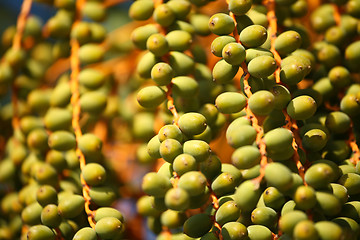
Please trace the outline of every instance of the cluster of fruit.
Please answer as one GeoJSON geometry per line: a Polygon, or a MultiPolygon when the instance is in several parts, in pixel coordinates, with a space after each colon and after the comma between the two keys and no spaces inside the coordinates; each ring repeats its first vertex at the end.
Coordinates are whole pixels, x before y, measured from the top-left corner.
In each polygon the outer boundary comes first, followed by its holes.
{"type": "Polygon", "coordinates": [[[1,137],[6,143],[1,152],[0,173],[1,196],[0,239],[27,239],[31,240],[46,239],[122,239],[125,226],[123,214],[111,206],[118,197],[117,188],[102,152],[102,140],[92,133],[81,134],[86,128],[80,124],[80,117],[98,119],[105,110],[112,85],[111,76],[88,66],[88,64],[100,62],[105,52],[105,48],[99,44],[105,41],[107,34],[105,29],[99,21],[105,18],[106,12],[102,3],[98,1],[89,2],[80,9],[76,1],[53,1],[58,12],[43,25],[38,17],[28,16],[32,1],[25,1],[16,27],[11,26],[3,33],[2,44],[3,56],[0,69],[0,78],[2,94],[5,104],[7,96],[12,96],[12,101],[3,107],[1,112],[2,118],[1,137]],[[54,74],[51,67],[56,61],[70,57],[70,73],[66,69],[56,84],[46,81],[46,75],[54,74]],[[86,17],[93,21],[82,21],[82,16],[86,17]]]}
{"type": "MultiPolygon", "coordinates": [[[[226,240],[288,240],[327,240],[358,239],[360,235],[360,152],[358,146],[360,135],[360,0],[230,0],[226,1],[192,0],[135,0],[127,12],[134,21],[114,38],[114,33],[108,33],[102,21],[110,14],[107,9],[123,0],[37,0],[56,8],[56,13],[43,25],[38,17],[29,15],[32,0],[24,0],[17,24],[6,29],[2,34],[0,72],[0,239],[76,239],[137,239],[130,231],[134,223],[127,224],[124,218],[131,221],[131,214],[125,216],[113,206],[121,194],[107,157],[115,153],[107,154],[102,148],[125,143],[136,147],[136,160],[147,173],[134,181],[140,183],[138,189],[130,182],[122,188],[137,202],[137,212],[147,218],[146,225],[160,240],[177,239],[226,240]]],[[[132,158],[130,147],[124,155],[127,160],[132,158]]]]}
{"type": "Polygon", "coordinates": [[[146,51],[138,63],[137,72],[140,77],[150,79],[137,95],[138,103],[149,111],[165,112],[174,118],[162,120],[165,124],[149,142],[138,149],[139,160],[149,162],[159,159],[166,160],[157,170],[146,174],[142,182],[142,189],[147,195],[140,198],[137,205],[139,213],[147,217],[148,227],[161,239],[224,239],[228,240],[249,239],[255,240],[272,239],[320,239],[324,240],[347,239],[358,239],[359,233],[360,155],[356,140],[359,136],[360,97],[359,72],[360,49],[359,32],[359,1],[332,1],[318,5],[301,0],[271,1],[229,0],[223,9],[214,7],[214,2],[173,0],[163,3],[139,0],[130,6],[130,16],[136,20],[147,20],[152,17],[155,22],[133,30],[132,40],[137,47],[146,51]],[[234,149],[230,159],[222,158],[224,149],[216,149],[216,142],[221,132],[225,132],[226,142],[234,149]],[[210,44],[203,44],[213,56],[207,55],[211,62],[200,56],[196,44],[213,33],[210,44]],[[207,22],[203,14],[207,4],[213,11],[207,22]]]}

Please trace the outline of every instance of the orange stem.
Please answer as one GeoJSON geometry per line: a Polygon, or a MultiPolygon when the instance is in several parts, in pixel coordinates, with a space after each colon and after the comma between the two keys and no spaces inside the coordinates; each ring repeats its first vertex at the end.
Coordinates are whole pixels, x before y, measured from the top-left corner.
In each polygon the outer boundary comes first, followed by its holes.
{"type": "MultiPolygon", "coordinates": [[[[72,94],[71,99],[71,104],[73,108],[72,122],[72,126],[74,131],[77,143],[82,135],[80,123],[79,123],[81,111],[80,104],[80,100],[79,83],[78,78],[80,70],[80,62],[78,54],[79,54],[80,44],[76,39],[71,39],[70,42],[71,49],[70,64],[71,69],[70,82],[71,90],[72,94]]],[[[85,210],[88,216],[88,220],[90,225],[94,230],[95,226],[94,213],[90,208],[91,199],[89,195],[89,187],[81,174],[81,181],[83,188],[83,196],[85,200],[85,210]]],[[[76,4],[76,8],[77,12],[76,18],[72,27],[74,28],[80,21],[81,17],[80,13],[83,5],[85,4],[85,0],[78,0],[76,4]]],[[[76,153],[79,159],[81,171],[85,167],[86,163],[85,157],[81,150],[77,146],[76,153]]]]}
{"type": "Polygon", "coordinates": [[[171,94],[172,94],[172,83],[171,83],[167,85],[167,89],[166,96],[168,101],[167,106],[168,108],[171,112],[174,118],[174,120],[173,121],[176,126],[178,126],[179,115],[174,104],[174,100],[171,94]]]}
{"type": "Polygon", "coordinates": [[[276,51],[275,46],[275,41],[277,37],[277,18],[275,14],[275,0],[264,0],[264,5],[266,5],[268,11],[267,12],[267,18],[269,22],[269,30],[271,46],[270,50],[273,54],[278,67],[276,71],[275,72],[275,77],[276,83],[280,83],[280,70],[281,58],[278,52],[276,51]]]}
{"type": "Polygon", "coordinates": [[[334,10],[333,12],[333,16],[336,23],[336,25],[338,25],[339,26],[341,22],[341,15],[339,6],[336,4],[332,4],[334,10]]]}
{"type": "Polygon", "coordinates": [[[353,155],[350,159],[351,162],[356,166],[357,164],[360,160],[360,151],[358,146],[356,142],[356,138],[352,128],[351,126],[350,133],[350,134],[348,142],[352,151],[353,155]]]}
{"type": "Polygon", "coordinates": [[[21,42],[25,28],[26,24],[26,20],[30,12],[32,4],[32,0],[24,0],[21,7],[21,11],[18,17],[17,22],[17,29],[15,35],[13,39],[13,45],[12,47],[16,50],[22,49],[21,48],[21,42]]]}

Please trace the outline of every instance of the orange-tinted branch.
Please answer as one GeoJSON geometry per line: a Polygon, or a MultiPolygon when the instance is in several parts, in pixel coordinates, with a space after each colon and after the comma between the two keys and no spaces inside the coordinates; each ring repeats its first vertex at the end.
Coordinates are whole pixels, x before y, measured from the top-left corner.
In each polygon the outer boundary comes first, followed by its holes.
{"type": "MultiPolygon", "coordinates": [[[[71,91],[72,93],[71,100],[71,104],[73,108],[72,125],[75,135],[77,143],[82,134],[80,123],[80,116],[81,112],[80,103],[80,97],[78,75],[79,77],[80,67],[79,52],[80,46],[79,42],[75,39],[71,39],[70,42],[71,51],[70,62],[71,71],[70,80],[71,91]]],[[[85,210],[88,216],[88,220],[91,227],[95,229],[95,223],[93,211],[90,208],[90,203],[89,188],[81,174],[81,181],[83,188],[83,196],[85,200],[85,210]]],[[[76,8],[77,12],[76,19],[72,27],[76,26],[81,19],[80,12],[86,0],[78,0],[76,4],[76,8]]],[[[86,163],[85,157],[81,150],[77,146],[76,153],[79,159],[81,171],[85,167],[86,163]]]]}
{"type": "Polygon", "coordinates": [[[353,133],[353,129],[351,126],[350,133],[348,142],[349,144],[353,154],[350,160],[356,167],[357,164],[360,160],[360,151],[358,146],[356,142],[356,138],[354,132],[353,133]]]}
{"type": "Polygon", "coordinates": [[[278,66],[277,70],[275,72],[275,77],[276,83],[280,83],[280,70],[281,58],[278,52],[276,51],[275,46],[275,41],[277,37],[277,18],[275,14],[275,0],[264,0],[264,4],[267,8],[267,17],[269,24],[269,31],[271,47],[270,50],[273,54],[276,62],[278,66]]]}
{"type": "Polygon", "coordinates": [[[21,11],[18,17],[17,22],[17,29],[15,35],[13,39],[13,45],[12,47],[17,50],[21,48],[21,43],[24,31],[25,30],[26,20],[30,12],[32,4],[32,0],[24,0],[22,4],[21,11]]]}
{"type": "Polygon", "coordinates": [[[179,125],[178,124],[179,115],[174,104],[174,100],[172,96],[172,83],[171,83],[167,85],[167,90],[168,88],[166,95],[168,101],[167,104],[168,109],[170,110],[174,118],[174,120],[173,120],[175,125],[179,125]]]}

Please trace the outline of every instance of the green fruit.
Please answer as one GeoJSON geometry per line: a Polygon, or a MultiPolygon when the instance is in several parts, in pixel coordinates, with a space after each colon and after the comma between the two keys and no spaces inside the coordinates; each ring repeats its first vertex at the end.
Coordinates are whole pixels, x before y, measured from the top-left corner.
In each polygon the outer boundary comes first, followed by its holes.
{"type": "Polygon", "coordinates": [[[317,163],[319,164],[312,165],[305,173],[305,181],[311,186],[316,189],[325,187],[326,186],[332,181],[335,175],[334,170],[328,164],[324,163],[317,163]]]}
{"type": "Polygon", "coordinates": [[[211,154],[209,158],[208,158],[204,161],[200,163],[200,170],[208,180],[210,180],[214,179],[217,175],[221,173],[221,162],[219,158],[214,154],[211,154]]]}
{"type": "Polygon", "coordinates": [[[140,105],[145,108],[154,108],[161,104],[166,98],[166,93],[162,88],[155,86],[150,86],[148,87],[143,88],[138,92],[137,96],[137,100],[140,105]]]}
{"type": "Polygon", "coordinates": [[[148,52],[143,55],[137,65],[136,71],[141,77],[146,78],[150,78],[151,76],[151,71],[153,67],[159,60],[153,53],[149,52],[148,52]]]}
{"type": "Polygon", "coordinates": [[[329,113],[325,121],[325,125],[330,131],[336,133],[334,134],[339,134],[344,133],[348,131],[350,127],[351,121],[350,117],[345,113],[339,111],[335,111],[330,113],[329,113]]]}
{"type": "Polygon", "coordinates": [[[215,221],[221,226],[222,226],[227,223],[230,222],[236,221],[240,216],[240,209],[239,209],[234,201],[228,201],[221,205],[217,211],[216,212],[215,217],[215,221]]]}
{"type": "Polygon", "coordinates": [[[58,207],[57,206],[53,204],[48,204],[50,205],[45,206],[42,211],[41,214],[41,223],[45,225],[52,228],[57,228],[60,224],[62,220],[62,218],[59,213],[58,211],[58,207]]]}
{"type": "Polygon", "coordinates": [[[90,186],[96,186],[100,185],[104,183],[106,179],[106,171],[104,167],[97,163],[89,163],[85,165],[85,166],[82,170],[82,175],[86,183],[90,186]]]}
{"type": "Polygon", "coordinates": [[[159,151],[162,158],[166,161],[170,163],[173,163],[174,159],[179,155],[183,153],[183,147],[181,143],[174,139],[165,139],[160,145],[159,151]]]}
{"type": "Polygon", "coordinates": [[[24,208],[21,213],[21,217],[23,222],[28,225],[33,225],[40,224],[41,222],[41,213],[43,209],[41,205],[36,202],[33,202],[24,208]]]}
{"type": "Polygon", "coordinates": [[[251,221],[255,224],[257,224],[265,226],[271,229],[272,229],[277,225],[278,217],[276,211],[271,208],[267,207],[258,207],[254,209],[251,214],[251,221]]]}
{"type": "Polygon", "coordinates": [[[80,103],[81,111],[87,112],[94,115],[98,115],[104,111],[107,104],[107,97],[104,93],[97,91],[91,91],[83,94],[80,98],[80,103]]]}
{"type": "Polygon", "coordinates": [[[51,131],[64,130],[68,130],[71,125],[72,116],[71,112],[66,109],[58,108],[50,108],[47,112],[44,118],[44,121],[45,127],[51,131]]]}
{"type": "Polygon", "coordinates": [[[168,1],[167,4],[174,13],[177,19],[185,19],[187,15],[188,15],[191,10],[191,5],[189,1],[183,0],[178,1],[176,0],[170,0],[172,1],[168,1]]]}
{"type": "Polygon", "coordinates": [[[271,240],[272,238],[272,234],[270,230],[266,227],[261,225],[252,225],[247,227],[248,235],[249,239],[252,240],[271,240]]]}
{"type": "Polygon", "coordinates": [[[235,151],[232,155],[231,159],[233,164],[239,169],[248,169],[253,167],[260,163],[261,158],[261,154],[258,148],[251,145],[247,145],[249,146],[243,146],[235,150],[235,151]]]}
{"type": "Polygon", "coordinates": [[[253,58],[248,64],[248,70],[251,75],[258,78],[265,78],[273,74],[275,71],[277,67],[276,61],[273,57],[265,55],[264,55],[253,58]]]}
{"type": "Polygon", "coordinates": [[[285,191],[291,188],[293,183],[293,180],[291,172],[287,167],[280,163],[273,162],[268,164],[265,169],[265,176],[264,176],[269,186],[273,186],[281,191],[285,191]],[[281,176],[281,178],[278,177],[281,176]]]}
{"type": "MultiPolygon", "coordinates": [[[[165,37],[169,45],[169,49],[172,51],[181,51],[179,52],[185,51],[189,49],[192,42],[192,38],[191,34],[185,31],[181,30],[176,30],[169,32],[165,37]]],[[[173,0],[172,2],[177,2],[173,0]]]]}
{"type": "Polygon", "coordinates": [[[189,208],[190,200],[188,193],[184,190],[180,188],[173,188],[168,191],[167,192],[165,196],[165,203],[168,208],[172,210],[179,211],[184,211],[189,208]]]}
{"type": "Polygon", "coordinates": [[[314,129],[307,131],[303,137],[302,140],[303,145],[306,150],[314,151],[318,151],[325,147],[328,137],[325,132],[319,129],[314,129]]]}
{"type": "Polygon", "coordinates": [[[60,200],[58,206],[58,210],[61,216],[65,218],[73,218],[79,215],[83,212],[84,208],[85,201],[83,197],[84,196],[76,195],[70,195],[65,198],[60,200]]]}
{"type": "Polygon", "coordinates": [[[219,35],[227,35],[233,32],[235,28],[235,24],[233,19],[227,14],[221,13],[216,13],[210,18],[209,23],[209,28],[212,33],[219,35]]]}
{"type": "Polygon", "coordinates": [[[176,76],[178,76],[187,75],[193,71],[194,67],[194,61],[192,58],[185,54],[180,52],[175,51],[171,51],[170,54],[169,59],[169,63],[171,67],[172,67],[174,71],[176,76]]]}
{"type": "Polygon", "coordinates": [[[73,238],[73,240],[97,240],[97,238],[96,231],[93,229],[89,227],[84,227],[77,231],[73,238]]]}
{"type": "Polygon", "coordinates": [[[220,84],[228,83],[228,82],[232,81],[236,74],[237,74],[239,67],[240,66],[235,66],[228,63],[223,59],[219,61],[215,64],[215,65],[212,72],[213,80],[220,84]]]}
{"type": "Polygon", "coordinates": [[[284,205],[285,201],[285,197],[277,188],[273,187],[267,187],[263,193],[263,198],[265,206],[269,207],[275,210],[278,210],[284,205]]]}
{"type": "Polygon", "coordinates": [[[152,172],[151,173],[147,173],[143,178],[142,186],[142,190],[146,193],[153,196],[158,197],[164,197],[166,193],[172,186],[170,181],[165,176],[152,172]]]}
{"type": "Polygon", "coordinates": [[[224,240],[243,240],[248,239],[248,231],[246,228],[246,226],[241,223],[233,221],[234,222],[229,222],[225,224],[224,225],[221,229],[221,235],[222,235],[224,240]]]}
{"type": "Polygon", "coordinates": [[[343,231],[340,226],[335,223],[328,221],[320,221],[315,223],[315,228],[317,231],[320,238],[320,239],[325,240],[338,240],[342,239],[343,235],[343,231]]]}
{"type": "Polygon", "coordinates": [[[155,208],[154,203],[154,198],[146,195],[139,198],[136,204],[137,210],[138,213],[144,216],[150,217],[148,216],[156,217],[160,216],[161,212],[161,211],[155,208]]]}
{"type": "Polygon", "coordinates": [[[54,132],[49,136],[48,142],[49,146],[49,147],[55,150],[60,151],[66,151],[71,149],[75,147],[76,145],[75,135],[67,131],[60,131],[62,130],[54,132]]]}
{"type": "Polygon", "coordinates": [[[248,105],[251,111],[255,114],[261,116],[268,115],[274,109],[275,105],[275,98],[273,94],[269,91],[265,90],[261,90],[256,92],[252,95],[251,96],[248,101],[248,105]]]}
{"type": "Polygon", "coordinates": [[[198,82],[194,79],[190,77],[184,76],[180,76],[173,78],[171,82],[173,83],[172,89],[174,93],[180,96],[186,97],[190,97],[195,96],[198,92],[199,89],[198,82]]]}
{"type": "Polygon", "coordinates": [[[79,58],[81,63],[86,64],[90,64],[99,62],[103,59],[105,52],[105,51],[102,46],[96,44],[90,43],[89,43],[81,46],[79,50],[79,58]]]}
{"type": "Polygon", "coordinates": [[[66,82],[60,82],[54,88],[50,97],[50,105],[53,107],[64,107],[68,104],[70,103],[71,94],[70,85],[66,82]]]}
{"type": "Polygon", "coordinates": [[[193,156],[197,162],[201,162],[206,160],[210,155],[211,151],[210,147],[205,141],[199,140],[188,140],[190,141],[186,141],[183,146],[183,152],[187,154],[189,154],[193,156]]]}
{"type": "Polygon", "coordinates": [[[234,190],[237,185],[235,179],[235,178],[232,174],[227,172],[224,172],[215,178],[211,185],[211,187],[215,195],[219,197],[223,196],[226,194],[233,193],[234,190]]]}
{"type": "MultiPolygon", "coordinates": [[[[42,152],[48,149],[47,143],[48,139],[48,134],[45,129],[41,128],[37,128],[39,129],[35,129],[30,132],[27,137],[27,144],[29,148],[34,150],[37,151],[42,152]]],[[[49,140],[51,138],[51,134],[50,136],[49,140]]]]}
{"type": "Polygon", "coordinates": [[[317,109],[317,105],[315,101],[312,97],[304,95],[295,98],[291,100],[287,107],[287,112],[291,118],[298,120],[305,120],[309,118],[315,113],[317,109]]]}
{"type": "Polygon", "coordinates": [[[339,199],[335,196],[332,194],[327,192],[317,191],[316,193],[316,197],[318,205],[318,207],[325,216],[336,216],[341,210],[341,203],[339,199]]]}
{"type": "Polygon", "coordinates": [[[89,18],[94,21],[103,21],[106,17],[106,7],[102,4],[99,2],[86,2],[85,6],[82,9],[82,13],[84,16],[89,18]]]}
{"type": "Polygon", "coordinates": [[[26,236],[28,240],[54,240],[56,239],[56,235],[55,234],[49,227],[42,225],[36,225],[31,227],[30,227],[28,231],[26,236]]]}
{"type": "Polygon", "coordinates": [[[209,16],[204,14],[192,14],[190,18],[190,24],[195,28],[195,32],[200,35],[202,36],[206,36],[210,34],[211,32],[208,25],[209,21],[209,16]]]}
{"type": "Polygon", "coordinates": [[[154,5],[153,1],[145,0],[137,0],[130,6],[129,11],[129,16],[133,19],[139,21],[147,20],[148,19],[152,16],[154,9],[154,5]]]}
{"type": "Polygon", "coordinates": [[[302,42],[302,40],[300,35],[298,32],[290,30],[291,31],[286,31],[282,33],[276,38],[275,43],[275,50],[281,55],[286,55],[294,51],[300,47],[302,42]]]}
{"type": "Polygon", "coordinates": [[[255,207],[257,202],[260,197],[261,193],[260,189],[256,187],[254,183],[250,180],[247,180],[240,184],[238,188],[236,190],[234,196],[234,200],[241,211],[252,211],[255,207]]]}
{"type": "Polygon", "coordinates": [[[96,233],[100,238],[105,239],[112,239],[121,236],[122,233],[124,229],[124,225],[123,224],[119,219],[112,217],[106,217],[101,219],[96,223],[95,228],[96,233]]]}
{"type": "Polygon", "coordinates": [[[196,160],[192,155],[185,153],[177,156],[174,160],[172,166],[175,172],[180,176],[187,172],[197,170],[197,168],[198,164],[196,160]]]}
{"type": "Polygon", "coordinates": [[[222,50],[222,56],[226,62],[227,62],[232,65],[240,65],[245,61],[246,55],[245,49],[241,44],[237,43],[227,43],[222,50]]]}
{"type": "Polygon", "coordinates": [[[101,207],[96,210],[94,216],[94,220],[97,222],[101,219],[105,217],[113,217],[118,219],[122,222],[124,222],[124,217],[122,213],[116,209],[115,208],[107,207],[101,207]]]}
{"type": "Polygon", "coordinates": [[[146,43],[148,38],[153,34],[158,33],[158,31],[157,27],[153,24],[148,24],[146,25],[145,25],[135,28],[131,34],[131,39],[134,44],[136,47],[141,49],[144,50],[146,49],[146,43]]]}
{"type": "Polygon", "coordinates": [[[226,45],[230,43],[234,43],[236,42],[234,38],[231,36],[223,35],[225,36],[221,36],[217,37],[212,41],[211,46],[211,50],[212,54],[213,54],[218,57],[222,57],[222,53],[223,49],[226,45]]]}
{"type": "Polygon", "coordinates": [[[178,124],[181,131],[185,134],[190,136],[199,134],[203,132],[206,128],[206,120],[204,116],[198,113],[194,112],[189,112],[191,113],[186,113],[179,117],[178,124]]]}
{"type": "Polygon", "coordinates": [[[201,194],[205,192],[207,182],[205,176],[200,172],[194,171],[191,171],[187,172],[181,176],[178,182],[178,187],[183,189],[191,196],[195,196],[201,194]]]}
{"type": "Polygon", "coordinates": [[[146,45],[147,49],[155,55],[155,56],[160,57],[168,53],[169,51],[169,45],[166,38],[162,34],[158,33],[153,33],[147,40],[146,45]]]}
{"type": "Polygon", "coordinates": [[[200,237],[204,235],[211,229],[212,225],[211,217],[208,215],[204,213],[200,213],[192,216],[185,221],[184,226],[184,232],[187,236],[191,237],[196,238],[200,237]]]}
{"type": "Polygon", "coordinates": [[[346,187],[347,191],[349,195],[352,195],[360,193],[359,189],[360,181],[360,177],[358,174],[354,173],[349,173],[342,175],[338,182],[340,184],[346,187]]]}
{"type": "Polygon", "coordinates": [[[221,94],[217,97],[215,101],[215,105],[219,111],[223,113],[228,114],[239,112],[244,108],[246,104],[246,100],[245,96],[239,93],[235,92],[226,92],[221,94]]]}
{"type": "Polygon", "coordinates": [[[259,56],[264,56],[264,55],[272,57],[274,57],[273,53],[269,50],[265,48],[259,47],[255,48],[250,48],[246,49],[246,60],[245,58],[246,63],[248,63],[253,59],[259,56]]]}
{"type": "Polygon", "coordinates": [[[293,232],[293,236],[295,240],[318,240],[319,238],[317,231],[313,222],[308,220],[303,220],[305,221],[302,221],[297,224],[296,225],[293,232]]]}
{"type": "Polygon", "coordinates": [[[294,199],[297,208],[304,210],[308,210],[314,207],[316,204],[317,203],[316,198],[315,190],[310,186],[301,186],[297,188],[293,199],[294,199]]]}
{"type": "Polygon", "coordinates": [[[267,29],[260,25],[251,25],[242,30],[239,36],[240,37],[240,41],[245,47],[250,48],[258,47],[260,46],[266,41],[267,37],[267,29]]]}
{"type": "Polygon", "coordinates": [[[162,62],[161,62],[154,65],[151,70],[151,76],[152,80],[154,80],[157,85],[161,86],[168,85],[171,81],[171,80],[174,76],[174,71],[170,65],[166,63],[162,62]]]}
{"type": "Polygon", "coordinates": [[[153,17],[155,21],[161,25],[161,26],[166,27],[170,26],[175,20],[176,18],[176,16],[174,12],[167,4],[159,4],[155,9],[153,13],[153,17]]]}
{"type": "Polygon", "coordinates": [[[230,0],[229,3],[229,10],[235,14],[236,15],[243,15],[250,10],[251,7],[253,2],[252,0],[230,0]]]}
{"type": "Polygon", "coordinates": [[[295,210],[282,215],[279,221],[279,228],[285,233],[292,235],[295,227],[298,223],[304,220],[307,220],[307,216],[304,212],[297,210],[295,210]]]}
{"type": "Polygon", "coordinates": [[[90,188],[89,193],[92,203],[93,201],[97,206],[106,207],[111,206],[117,198],[117,193],[113,187],[107,186],[101,186],[99,187],[94,187],[90,188]]]}

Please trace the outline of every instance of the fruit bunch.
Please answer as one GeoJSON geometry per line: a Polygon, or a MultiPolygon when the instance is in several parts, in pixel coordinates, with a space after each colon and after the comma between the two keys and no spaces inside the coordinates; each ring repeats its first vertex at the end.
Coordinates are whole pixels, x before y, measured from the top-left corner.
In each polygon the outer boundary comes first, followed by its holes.
{"type": "Polygon", "coordinates": [[[358,135],[358,117],[360,113],[359,96],[360,91],[358,62],[359,58],[359,16],[354,9],[360,5],[355,1],[333,1],[319,5],[304,1],[274,1],[228,0],[223,8],[209,2],[171,0],[167,2],[155,2],[143,0],[134,2],[130,8],[130,17],[141,22],[152,17],[154,22],[133,30],[132,39],[137,48],[146,50],[138,63],[137,74],[146,79],[146,85],[136,94],[139,104],[150,111],[155,108],[157,116],[162,110],[173,116],[172,121],[164,120],[165,124],[149,142],[138,149],[143,160],[161,159],[156,170],[145,175],[142,182],[142,188],[146,195],[140,198],[137,204],[139,213],[147,217],[148,227],[162,239],[332,239],[357,239],[359,235],[358,201],[360,179],[358,170],[360,153],[355,139],[358,135]],[[199,57],[196,48],[205,33],[212,38],[207,46],[208,60],[199,57]],[[207,5],[213,10],[208,21],[194,20],[207,5]],[[232,147],[216,149],[219,141],[225,142],[232,147]],[[231,152],[231,157],[226,156],[225,151],[231,152]]]}
{"type": "Polygon", "coordinates": [[[16,28],[10,27],[3,34],[3,55],[1,65],[1,84],[4,97],[11,96],[12,100],[2,108],[2,140],[6,141],[2,147],[0,167],[1,209],[0,239],[27,239],[31,240],[42,239],[122,239],[124,230],[124,218],[121,212],[111,206],[119,196],[113,176],[102,151],[102,140],[92,132],[82,133],[89,129],[79,122],[85,117],[97,122],[105,110],[112,85],[111,75],[89,66],[102,60],[105,50],[103,43],[107,35],[105,28],[99,23],[106,15],[105,9],[100,2],[63,1],[54,1],[53,5],[58,11],[43,26],[39,18],[29,15],[32,1],[25,0],[17,24],[16,28]],[[58,82],[45,82],[46,75],[54,74],[50,66],[67,57],[70,64],[70,71],[64,69],[58,82]],[[92,21],[82,21],[83,15],[92,21]]]}
{"type": "Polygon", "coordinates": [[[37,240],[42,239],[150,239],[138,229],[152,231],[158,240],[183,239],[218,240],[288,240],[354,240],[360,238],[360,152],[358,146],[360,137],[360,0],[155,0],[137,0],[119,10],[116,6],[124,0],[24,0],[16,25],[8,27],[2,34],[0,72],[0,240],[17,239],[37,240]],[[29,13],[33,4],[45,4],[56,11],[43,25],[40,18],[29,13]],[[106,18],[121,19],[127,14],[133,21],[110,32],[106,18]],[[136,203],[136,215],[127,207],[119,209],[120,195],[136,203]],[[146,222],[143,227],[142,217],[146,217],[146,222]]]}

